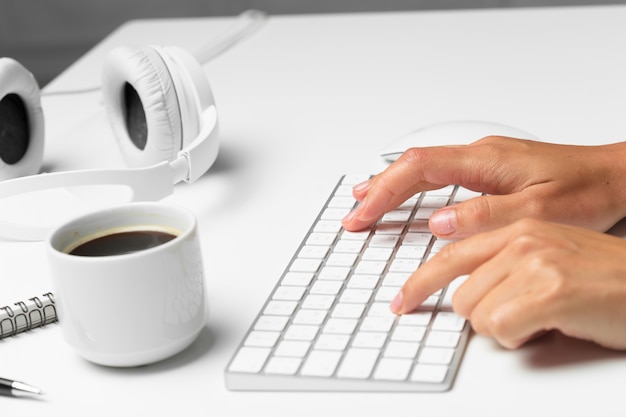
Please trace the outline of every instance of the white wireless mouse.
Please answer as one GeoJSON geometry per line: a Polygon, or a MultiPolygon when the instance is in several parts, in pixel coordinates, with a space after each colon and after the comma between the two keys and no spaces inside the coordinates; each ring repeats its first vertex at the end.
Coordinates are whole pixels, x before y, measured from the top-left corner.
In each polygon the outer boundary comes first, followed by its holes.
{"type": "Polygon", "coordinates": [[[421,147],[447,145],[459,145],[468,144],[487,136],[493,135],[527,139],[538,140],[535,136],[523,130],[509,126],[497,123],[482,121],[468,121],[450,121],[442,122],[426,126],[391,141],[381,152],[381,157],[389,162],[393,162],[408,149],[412,147],[421,147]]]}

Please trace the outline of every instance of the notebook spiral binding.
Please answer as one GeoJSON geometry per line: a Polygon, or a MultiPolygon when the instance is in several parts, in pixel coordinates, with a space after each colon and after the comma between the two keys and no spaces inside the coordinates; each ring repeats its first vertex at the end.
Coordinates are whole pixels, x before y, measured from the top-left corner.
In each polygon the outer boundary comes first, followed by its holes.
{"type": "Polygon", "coordinates": [[[0,307],[0,340],[4,339],[32,329],[45,326],[58,320],[54,297],[51,292],[47,292],[40,297],[32,297],[25,301],[18,301],[11,305],[0,307]]]}

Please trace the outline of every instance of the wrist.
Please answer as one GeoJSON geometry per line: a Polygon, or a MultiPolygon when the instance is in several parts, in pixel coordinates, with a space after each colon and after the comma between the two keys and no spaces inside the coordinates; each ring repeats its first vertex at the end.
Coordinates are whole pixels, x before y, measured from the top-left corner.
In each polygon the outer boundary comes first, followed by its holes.
{"type": "Polygon", "coordinates": [[[600,147],[605,155],[601,158],[601,162],[608,171],[608,175],[604,177],[599,185],[607,189],[606,195],[611,213],[615,213],[616,221],[626,217],[626,142],[620,142],[601,146],[600,147]]]}

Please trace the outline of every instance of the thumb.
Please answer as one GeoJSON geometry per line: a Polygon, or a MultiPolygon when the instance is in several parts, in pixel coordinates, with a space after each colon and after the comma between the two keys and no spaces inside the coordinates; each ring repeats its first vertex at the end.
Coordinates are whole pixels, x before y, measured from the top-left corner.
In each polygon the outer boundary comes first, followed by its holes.
{"type": "Polygon", "coordinates": [[[479,233],[502,227],[524,217],[532,217],[532,208],[528,201],[528,197],[518,193],[504,195],[492,195],[476,197],[461,203],[445,207],[437,211],[430,217],[429,226],[432,233],[440,237],[448,239],[461,239],[479,233]]]}

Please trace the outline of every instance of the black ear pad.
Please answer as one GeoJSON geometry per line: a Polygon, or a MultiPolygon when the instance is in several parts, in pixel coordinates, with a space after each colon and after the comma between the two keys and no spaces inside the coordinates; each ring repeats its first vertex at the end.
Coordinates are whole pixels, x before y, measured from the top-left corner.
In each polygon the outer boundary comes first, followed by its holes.
{"type": "Polygon", "coordinates": [[[39,88],[32,74],[16,61],[9,58],[0,58],[0,180],[4,180],[38,173],[42,164],[44,145],[44,121],[41,105],[39,88]]]}
{"type": "Polygon", "coordinates": [[[168,68],[161,56],[155,49],[149,46],[142,47],[121,47],[113,49],[108,55],[103,68],[102,81],[103,96],[109,120],[122,152],[129,166],[134,167],[148,166],[163,161],[172,161],[183,146],[181,110],[175,86],[168,68]]]}

